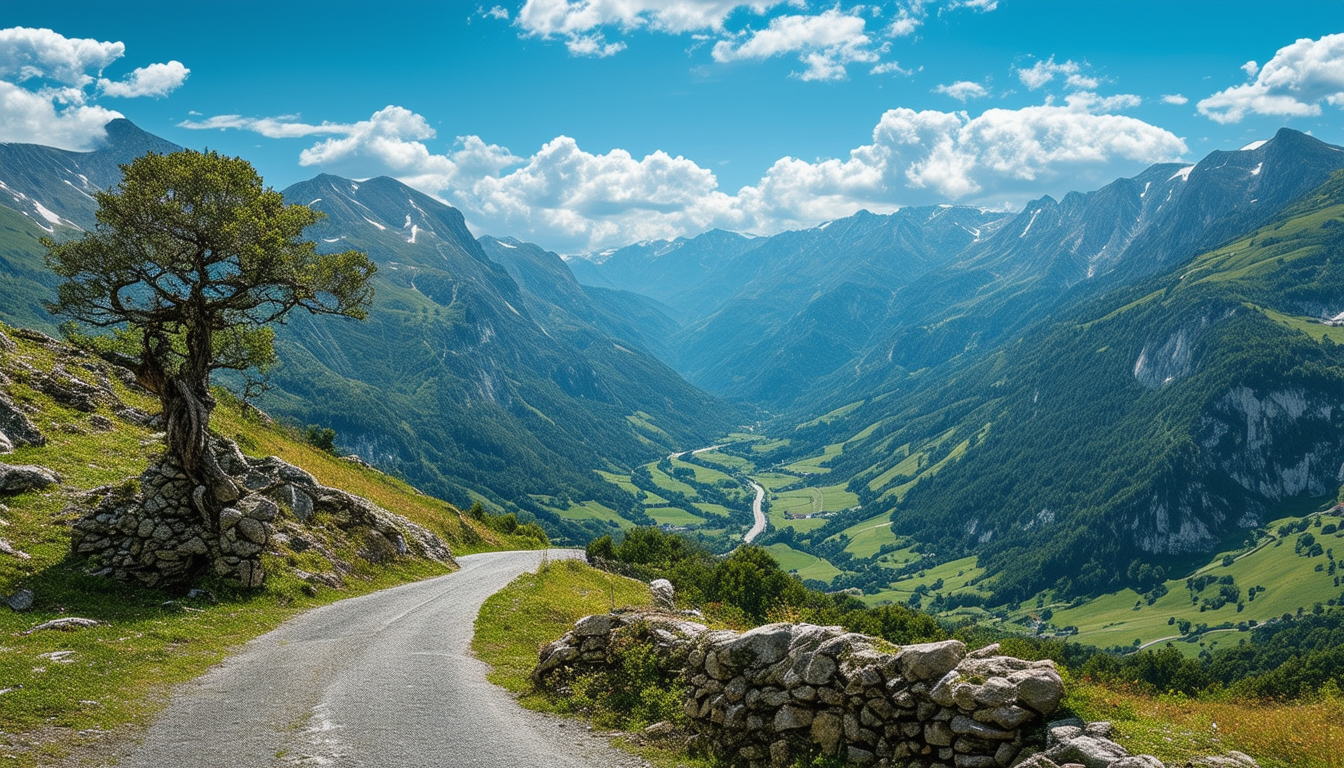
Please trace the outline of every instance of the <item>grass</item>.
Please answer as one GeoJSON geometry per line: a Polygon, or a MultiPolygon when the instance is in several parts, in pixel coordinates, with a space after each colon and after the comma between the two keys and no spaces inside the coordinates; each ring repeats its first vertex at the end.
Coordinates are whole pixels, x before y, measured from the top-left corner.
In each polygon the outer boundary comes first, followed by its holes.
{"type": "Polygon", "coordinates": [[[726,473],[686,462],[679,459],[675,459],[671,462],[674,469],[690,469],[694,472],[695,482],[704,485],[714,485],[723,480],[736,484],[734,480],[726,473]]]}
{"type": "Polygon", "coordinates": [[[1147,696],[1076,682],[1070,684],[1064,706],[1088,721],[1109,720],[1118,733],[1117,740],[1135,754],[1152,754],[1168,764],[1182,765],[1198,757],[1236,750],[1253,756],[1263,768],[1339,768],[1344,765],[1344,701],[1335,696],[1303,703],[1250,702],[1227,699],[1197,700],[1182,696],[1147,696]]]}
{"type": "MultiPolygon", "coordinates": [[[[517,695],[521,705],[534,710],[570,714],[564,701],[551,698],[533,689],[529,676],[536,664],[540,647],[564,635],[579,618],[617,608],[650,608],[650,593],[644,583],[595,569],[577,560],[559,560],[544,566],[536,573],[523,574],[484,602],[475,623],[472,649],[479,658],[492,667],[486,678],[517,695]]],[[[639,745],[617,738],[615,744],[636,753],[659,768],[686,767],[707,768],[707,764],[673,749],[639,745]]]]}
{"type": "Polygon", "coordinates": [[[794,429],[799,430],[824,424],[828,424],[851,413],[863,405],[865,401],[861,400],[840,407],[806,422],[797,425],[794,429]]]}
{"type": "Polygon", "coordinates": [[[698,460],[717,465],[732,471],[750,471],[755,468],[752,463],[744,458],[727,454],[717,451],[706,451],[706,452],[694,454],[698,460]]]}
{"type": "Polygon", "coordinates": [[[694,525],[699,525],[706,522],[706,518],[692,514],[683,509],[670,507],[646,509],[646,514],[660,524],[667,524],[679,526],[694,525]]]}
{"type": "Polygon", "coordinates": [[[816,579],[829,584],[833,578],[842,572],[826,560],[792,548],[785,544],[777,543],[765,547],[785,571],[794,572],[802,579],[816,579]]]}
{"type": "Polygon", "coordinates": [[[844,449],[844,443],[838,443],[825,446],[821,455],[808,458],[795,462],[785,467],[787,471],[802,475],[823,474],[829,473],[831,469],[821,465],[841,454],[844,449]]]}
{"type": "Polygon", "coordinates": [[[968,557],[949,562],[927,569],[915,577],[894,583],[890,589],[871,595],[865,595],[863,599],[872,606],[886,601],[897,602],[906,602],[913,594],[915,589],[921,585],[930,586],[930,594],[936,591],[945,594],[952,594],[970,591],[979,591],[968,583],[982,575],[984,570],[975,566],[976,557],[968,557]],[[943,587],[932,591],[932,585],[939,581],[943,580],[943,587]]]}
{"type": "Polygon", "coordinates": [[[574,520],[582,520],[593,519],[611,522],[623,528],[635,527],[633,523],[623,517],[617,512],[596,501],[583,501],[570,504],[567,508],[550,507],[563,518],[574,520]]]}
{"type": "MultiPolygon", "coordinates": [[[[63,476],[61,487],[5,497],[3,537],[31,559],[0,556],[0,594],[29,587],[37,596],[30,613],[0,612],[0,689],[9,689],[0,696],[0,759],[7,765],[24,766],[53,764],[97,747],[99,732],[121,732],[147,723],[165,702],[170,687],[198,676],[242,644],[304,609],[449,571],[441,564],[407,559],[377,568],[351,552],[338,553],[357,568],[341,590],[322,587],[313,596],[290,570],[303,556],[266,556],[267,582],[262,589],[246,591],[217,582],[205,584],[219,601],[187,600],[173,592],[134,587],[84,573],[85,562],[70,555],[68,505],[78,492],[138,475],[161,448],[151,431],[119,420],[105,408],[100,415],[113,418],[114,429],[97,433],[89,423],[90,415],[66,409],[16,380],[7,390],[17,403],[38,407],[32,419],[51,441],[45,447],[20,449],[4,461],[45,465],[63,476]],[[75,632],[21,633],[42,622],[67,615],[101,620],[104,625],[75,632]],[[64,664],[49,657],[57,651],[71,651],[64,664]]],[[[355,492],[440,534],[456,553],[527,546],[467,519],[447,503],[424,495],[399,480],[341,459],[296,441],[285,429],[261,425],[224,400],[215,414],[214,429],[238,441],[248,455],[276,455],[309,471],[323,484],[355,492]]],[[[20,348],[14,356],[44,371],[58,361],[53,351],[14,336],[20,348]]],[[[149,411],[157,410],[156,402],[113,381],[114,390],[125,403],[149,411]]],[[[67,371],[95,384],[95,377],[69,360],[67,371]]]]}
{"type": "Polygon", "coordinates": [[[890,510],[859,522],[841,532],[851,539],[845,550],[857,557],[873,557],[885,544],[898,544],[898,538],[891,528],[890,510]]]}
{"type": "Polygon", "coordinates": [[[773,491],[774,489],[794,484],[801,480],[798,476],[776,472],[751,475],[753,480],[755,480],[768,490],[773,491]]]}
{"type": "MultiPolygon", "coordinates": [[[[1344,587],[1336,587],[1327,570],[1315,571],[1316,566],[1329,563],[1325,555],[1309,558],[1296,555],[1293,548],[1294,534],[1284,540],[1268,537],[1257,543],[1264,544],[1225,567],[1220,564],[1225,553],[1216,554],[1199,572],[1217,576],[1232,575],[1244,598],[1249,587],[1262,586],[1267,589],[1245,604],[1240,613],[1234,604],[1201,612],[1198,605],[1192,604],[1184,574],[1165,583],[1169,591],[1151,606],[1132,590],[1104,595],[1076,607],[1056,606],[1051,621],[1056,626],[1078,626],[1079,633],[1074,640],[1104,647],[1115,645],[1129,646],[1136,638],[1143,643],[1179,634],[1168,622],[1171,617],[1214,626],[1227,622],[1235,624],[1252,620],[1260,622],[1302,609],[1310,610],[1314,604],[1338,597],[1344,587]]],[[[1205,648],[1235,643],[1239,633],[1227,633],[1224,637],[1210,636],[1203,647],[1196,643],[1175,643],[1176,647],[1192,655],[1205,648]]],[[[1319,535],[1319,529],[1311,528],[1324,547],[1335,549],[1337,554],[1344,554],[1344,535],[1319,535]]],[[[1271,531],[1295,518],[1286,518],[1269,523],[1266,527],[1271,531]]],[[[1217,586],[1207,588],[1198,598],[1216,594],[1217,586]]]]}
{"type": "Polygon", "coordinates": [[[659,505],[667,503],[666,499],[656,494],[640,489],[634,485],[629,476],[600,470],[595,472],[606,481],[623,489],[637,498],[643,497],[645,505],[659,505]]]}
{"type": "Polygon", "coordinates": [[[690,485],[668,475],[657,468],[656,463],[647,464],[654,486],[671,491],[682,493],[694,499],[697,495],[695,489],[690,485]]]}

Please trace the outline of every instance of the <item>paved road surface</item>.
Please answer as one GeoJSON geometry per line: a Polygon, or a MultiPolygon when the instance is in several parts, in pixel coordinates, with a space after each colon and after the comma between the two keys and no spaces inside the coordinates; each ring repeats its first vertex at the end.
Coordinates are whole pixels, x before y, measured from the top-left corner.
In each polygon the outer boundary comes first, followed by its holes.
{"type": "Polygon", "coordinates": [[[744,542],[749,544],[766,529],[767,519],[762,509],[762,505],[765,494],[765,489],[758,483],[753,480],[748,482],[752,486],[756,493],[753,503],[753,513],[755,521],[753,526],[744,537],[744,542]]]}
{"type": "MultiPolygon", "coordinates": [[[[581,722],[548,717],[521,709],[508,693],[485,680],[486,666],[468,652],[475,618],[483,601],[519,574],[537,568],[540,552],[502,552],[461,557],[457,573],[339,602],[304,613],[258,639],[197,680],[180,688],[140,746],[116,765],[143,768],[256,768],[299,765],[386,768],[417,766],[456,768],[592,768],[643,764],[639,759],[612,749],[601,738],[589,735],[581,722]]],[[[552,557],[576,556],[580,553],[551,551],[552,557]]]]}

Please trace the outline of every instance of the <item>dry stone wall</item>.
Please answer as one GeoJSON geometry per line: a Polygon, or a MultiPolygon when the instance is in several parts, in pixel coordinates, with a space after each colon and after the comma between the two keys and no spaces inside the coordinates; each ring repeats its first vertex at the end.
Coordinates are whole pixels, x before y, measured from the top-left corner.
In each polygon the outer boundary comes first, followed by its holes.
{"type": "Polygon", "coordinates": [[[217,524],[203,516],[193,496],[205,490],[192,484],[175,461],[168,458],[144,471],[134,486],[96,488],[87,495],[72,532],[72,552],[89,558],[95,573],[154,587],[185,582],[209,573],[252,587],[260,586],[266,578],[261,554],[284,546],[293,551],[316,550],[333,567],[321,573],[300,572],[301,578],[338,587],[342,571],[352,570],[330,547],[333,537],[354,547],[360,557],[379,563],[401,556],[421,557],[445,563],[454,563],[449,547],[435,534],[360,497],[320,485],[310,474],[275,457],[249,459],[230,441],[218,439],[213,448],[221,467],[245,487],[247,494],[220,513],[217,524]]]}
{"type": "Polygon", "coordinates": [[[685,688],[684,710],[693,732],[693,745],[737,764],[786,766],[805,754],[837,755],[856,765],[1003,768],[1012,764],[1027,744],[1027,734],[1055,709],[1063,695],[1063,683],[1052,662],[1029,662],[996,654],[997,648],[969,655],[960,640],[898,647],[839,628],[800,624],[771,624],[743,633],[709,630],[682,617],[662,613],[586,617],[566,636],[544,648],[533,680],[555,688],[570,676],[605,667],[614,634],[635,631],[657,638],[661,657],[680,667],[685,688]]]}

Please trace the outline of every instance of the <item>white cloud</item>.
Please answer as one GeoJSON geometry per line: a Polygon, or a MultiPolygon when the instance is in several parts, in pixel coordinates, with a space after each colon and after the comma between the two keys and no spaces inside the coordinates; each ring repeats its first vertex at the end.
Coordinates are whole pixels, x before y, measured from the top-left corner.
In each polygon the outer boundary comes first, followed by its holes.
{"type": "Polygon", "coordinates": [[[116,97],[163,96],[182,84],[190,70],[177,61],[140,67],[118,82],[102,77],[103,70],[125,55],[124,43],[65,37],[51,30],[17,27],[0,29],[0,141],[41,143],[71,150],[90,149],[106,137],[104,124],[122,114],[90,103],[95,85],[102,95],[116,97]]]}
{"type": "MultiPolygon", "coordinates": [[[[750,20],[769,16],[785,6],[806,10],[807,0],[528,0],[513,18],[523,37],[563,39],[569,52],[574,56],[608,57],[627,49],[625,41],[608,41],[608,34],[626,35],[636,31],[691,35],[697,42],[716,41],[711,49],[714,60],[721,63],[746,60],[761,60],[794,53],[808,68],[794,75],[804,80],[835,80],[845,78],[848,63],[871,63],[870,74],[907,73],[894,62],[878,63],[890,44],[878,39],[912,36],[926,20],[929,6],[939,5],[939,13],[965,8],[980,12],[994,11],[998,0],[896,0],[896,12],[880,31],[867,30],[862,15],[880,18],[886,9],[881,4],[837,3],[819,13],[774,15],[763,28],[752,27],[750,20]],[[854,35],[846,40],[840,37],[845,31],[854,35]]],[[[493,10],[478,9],[478,15],[508,18],[494,15],[493,10]]]]}
{"type": "Polygon", "coordinates": [[[354,124],[342,124],[325,122],[315,125],[297,122],[297,116],[286,116],[262,118],[248,118],[240,115],[232,114],[211,117],[205,120],[195,121],[190,120],[179,123],[177,127],[196,130],[220,130],[235,129],[252,131],[269,138],[295,138],[313,135],[349,134],[354,128],[354,124]]]}
{"type": "Polygon", "coordinates": [[[112,119],[122,117],[121,113],[98,106],[67,102],[59,108],[60,96],[48,90],[32,91],[0,79],[0,142],[37,143],[72,150],[87,150],[106,136],[104,126],[112,119]]]}
{"type": "Polygon", "coordinates": [[[478,9],[478,13],[483,16],[500,20],[506,20],[510,17],[508,10],[498,5],[496,5],[487,10],[483,8],[478,9]]]}
{"type": "Polygon", "coordinates": [[[933,91],[948,96],[964,103],[970,99],[982,98],[988,95],[988,90],[978,83],[970,81],[960,81],[950,84],[939,85],[933,91]]]}
{"type": "Polygon", "coordinates": [[[49,29],[15,27],[0,30],[0,78],[14,82],[23,82],[34,79],[44,79],[80,88],[93,83],[90,69],[98,73],[124,55],[125,47],[122,42],[102,42],[92,39],[67,38],[49,29]]]}
{"type": "Polygon", "coordinates": [[[1079,74],[1071,74],[1066,79],[1066,86],[1070,88],[1088,90],[1096,89],[1100,84],[1100,80],[1096,78],[1079,74]]]}
{"type": "Polygon", "coordinates": [[[715,227],[764,233],[814,225],[864,208],[881,212],[908,205],[952,202],[995,204],[1039,195],[1045,185],[1101,183],[1134,165],[1176,159],[1187,151],[1185,144],[1169,132],[1131,117],[1105,113],[1106,109],[1137,104],[1137,96],[1104,97],[1080,91],[1064,101],[1017,109],[990,109],[975,117],[965,112],[888,110],[873,129],[871,143],[852,149],[847,157],[809,161],[786,156],[773,163],[756,183],[730,193],[720,189],[715,173],[690,159],[657,151],[639,158],[620,148],[601,153],[586,152],[572,137],[558,136],[527,158],[473,136],[459,137],[447,152],[437,153],[428,146],[436,133],[420,114],[391,105],[360,122],[308,124],[293,118],[254,119],[225,116],[198,121],[190,127],[239,128],[274,136],[328,135],[300,153],[301,164],[359,178],[386,173],[461,208],[476,229],[532,239],[558,251],[575,252],[647,239],[697,233],[715,227]]]}
{"type": "Polygon", "coordinates": [[[1161,101],[1166,104],[1177,105],[1183,105],[1188,103],[1189,99],[1183,95],[1179,94],[1166,94],[1161,97],[1161,101]]]}
{"type": "Polygon", "coordinates": [[[746,60],[760,60],[780,55],[797,53],[807,69],[797,76],[804,80],[838,80],[847,77],[845,66],[853,62],[876,63],[881,52],[874,49],[872,40],[866,33],[866,19],[833,8],[815,16],[792,15],[780,16],[771,20],[767,28],[747,33],[740,42],[722,40],[715,44],[712,54],[715,61],[722,63],[746,60]]]}
{"type": "Polygon", "coordinates": [[[182,85],[191,71],[180,62],[174,60],[167,63],[153,64],[134,70],[121,81],[112,81],[105,78],[99,79],[99,87],[105,95],[113,97],[131,98],[148,96],[163,97],[182,85]]]}
{"type": "Polygon", "coordinates": [[[1344,34],[1333,34],[1315,40],[1304,38],[1278,50],[1272,59],[1259,68],[1253,60],[1242,67],[1250,80],[1242,85],[1230,87],[1198,102],[1197,107],[1200,113],[1219,123],[1236,123],[1249,114],[1297,117],[1321,115],[1321,103],[1344,107],[1344,34]]]}
{"type": "MultiPolygon", "coordinates": [[[[1037,90],[1053,80],[1058,76],[1075,76],[1082,70],[1079,64],[1071,60],[1067,60],[1062,63],[1056,63],[1052,55],[1048,60],[1038,60],[1031,68],[1018,68],[1017,73],[1020,81],[1031,90],[1037,90]]],[[[1096,87],[1094,83],[1091,87],[1096,87]]]]}

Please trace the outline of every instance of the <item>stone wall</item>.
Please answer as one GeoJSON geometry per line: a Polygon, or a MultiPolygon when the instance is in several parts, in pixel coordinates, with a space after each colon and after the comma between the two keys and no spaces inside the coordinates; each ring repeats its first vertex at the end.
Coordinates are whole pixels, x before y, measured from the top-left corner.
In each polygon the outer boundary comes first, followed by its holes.
{"type": "MultiPolygon", "coordinates": [[[[607,670],[614,664],[613,650],[632,638],[655,647],[660,669],[683,688],[684,713],[690,730],[690,745],[733,765],[780,768],[806,763],[815,754],[835,756],[848,765],[904,768],[1170,768],[1152,755],[1132,755],[1112,738],[1111,724],[1070,718],[1045,723],[1064,696],[1063,682],[1052,661],[1031,662],[999,654],[997,643],[970,653],[956,640],[899,647],[839,628],[800,624],[772,624],[741,633],[711,630],[679,613],[659,611],[586,616],[571,631],[543,648],[531,679],[542,689],[561,693],[572,677],[607,670]]],[[[1258,768],[1246,754],[1231,752],[1180,763],[1181,768],[1258,768]]],[[[672,728],[665,722],[648,730],[664,735],[672,728]]]]}
{"type": "Polygon", "coordinates": [[[660,638],[660,656],[680,666],[693,745],[736,764],[785,766],[806,754],[839,755],[855,765],[905,765],[995,768],[1010,766],[1027,744],[1026,734],[1055,709],[1063,695],[1063,683],[1052,662],[1029,662],[997,654],[997,646],[969,656],[959,640],[898,647],[835,627],[776,623],[741,633],[709,630],[682,617],[663,614],[615,615],[586,617],[569,634],[544,648],[533,680],[554,688],[570,676],[603,668],[609,661],[605,653],[616,633],[638,631],[660,638]]]}
{"type": "Polygon", "coordinates": [[[304,579],[337,587],[351,567],[335,550],[355,548],[357,555],[375,563],[401,556],[421,557],[445,563],[454,563],[449,547],[433,533],[360,497],[320,485],[310,474],[275,457],[249,459],[230,441],[218,440],[213,448],[221,467],[243,485],[247,494],[220,513],[217,527],[200,513],[192,495],[205,490],[190,483],[177,463],[168,458],[144,471],[133,486],[95,488],[75,510],[79,519],[73,524],[72,552],[89,558],[94,573],[153,586],[187,582],[201,575],[214,574],[253,588],[265,582],[262,552],[286,549],[295,552],[314,551],[330,563],[330,569],[318,574],[296,571],[304,579]]]}

